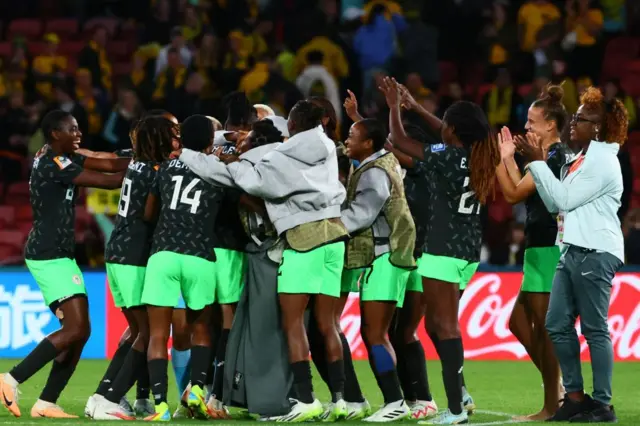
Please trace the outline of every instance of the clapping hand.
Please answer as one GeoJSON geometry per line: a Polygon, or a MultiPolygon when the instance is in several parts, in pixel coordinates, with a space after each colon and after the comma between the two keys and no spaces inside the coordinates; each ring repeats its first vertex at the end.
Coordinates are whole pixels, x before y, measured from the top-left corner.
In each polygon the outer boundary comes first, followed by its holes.
{"type": "Polygon", "coordinates": [[[512,158],[514,155],[516,150],[516,146],[512,135],[510,131],[507,127],[503,127],[498,135],[499,144],[500,144],[501,159],[504,160],[512,158]]]}
{"type": "Polygon", "coordinates": [[[355,122],[359,121],[361,116],[358,110],[358,102],[356,97],[352,91],[347,90],[349,96],[345,100],[343,105],[348,116],[351,120],[355,122]]]}
{"type": "Polygon", "coordinates": [[[534,161],[546,161],[547,153],[543,146],[541,138],[530,132],[525,135],[525,137],[521,136],[516,137],[515,145],[517,149],[525,158],[531,162],[534,161]]]}
{"type": "Polygon", "coordinates": [[[395,80],[389,77],[385,77],[379,87],[379,89],[385,96],[386,101],[389,108],[399,107],[400,105],[401,94],[399,89],[398,84],[395,80]]]}

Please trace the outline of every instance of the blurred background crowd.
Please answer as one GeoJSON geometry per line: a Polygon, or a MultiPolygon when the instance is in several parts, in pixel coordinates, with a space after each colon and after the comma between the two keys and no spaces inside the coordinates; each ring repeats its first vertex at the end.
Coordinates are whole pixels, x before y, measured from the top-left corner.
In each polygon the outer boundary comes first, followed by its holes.
{"type": "MultiPolygon", "coordinates": [[[[376,83],[389,74],[403,82],[424,107],[440,116],[451,103],[464,98],[481,104],[495,128],[507,125],[515,132],[523,132],[528,106],[549,82],[563,84],[568,113],[577,111],[579,93],[592,84],[603,88],[607,98],[621,98],[631,114],[630,138],[619,155],[626,183],[620,216],[626,238],[627,264],[640,264],[640,163],[640,133],[637,116],[640,105],[640,1],[636,0],[123,0],[19,0],[0,3],[0,264],[23,264],[22,247],[32,222],[27,181],[32,157],[44,143],[38,124],[43,114],[54,107],[69,111],[77,118],[83,134],[83,147],[96,151],[112,151],[130,147],[129,127],[146,109],[163,108],[183,119],[196,112],[224,119],[223,97],[233,91],[243,91],[253,103],[266,104],[284,118],[296,101],[314,94],[328,98],[337,110],[342,136],[351,124],[341,105],[349,89],[356,94],[361,114],[387,120],[388,109],[376,83]]],[[[482,261],[496,265],[519,265],[523,259],[525,207],[510,206],[499,193],[484,211],[485,233],[482,261]]],[[[86,266],[103,265],[104,235],[109,233],[120,191],[86,190],[77,206],[77,263],[86,266]]]]}

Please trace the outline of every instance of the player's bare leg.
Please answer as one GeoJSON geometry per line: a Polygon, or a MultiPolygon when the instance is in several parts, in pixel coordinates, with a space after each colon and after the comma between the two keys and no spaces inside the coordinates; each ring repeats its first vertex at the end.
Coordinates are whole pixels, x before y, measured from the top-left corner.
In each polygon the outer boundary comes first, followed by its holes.
{"type": "Polygon", "coordinates": [[[528,293],[520,292],[517,298],[512,311],[509,322],[509,328],[512,333],[524,347],[531,360],[539,371],[542,372],[542,367],[539,352],[535,345],[535,336],[533,315],[532,308],[529,303],[528,293]]]}

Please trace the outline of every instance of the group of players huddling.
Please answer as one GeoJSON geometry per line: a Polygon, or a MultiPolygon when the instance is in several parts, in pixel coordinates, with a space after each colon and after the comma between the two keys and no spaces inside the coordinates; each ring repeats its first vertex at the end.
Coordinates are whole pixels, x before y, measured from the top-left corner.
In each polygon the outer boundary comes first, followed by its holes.
{"type": "MultiPolygon", "coordinates": [[[[545,397],[542,412],[523,418],[538,421],[555,415],[563,391],[557,362],[543,325],[553,274],[559,255],[556,223],[536,194],[533,180],[514,162],[515,145],[529,143],[549,148],[548,164],[557,176],[570,151],[559,139],[567,119],[560,88],[551,87],[529,108],[526,138],[514,138],[505,128],[496,139],[481,108],[471,102],[458,102],[449,107],[442,120],[429,113],[395,79],[386,78],[380,88],[390,109],[388,135],[382,122],[359,116],[356,98],[350,93],[343,106],[354,123],[344,144],[336,139],[336,112],[325,98],[313,98],[296,103],[287,120],[270,115],[265,106],[251,106],[242,93],[230,94],[224,132],[216,119],[196,114],[180,124],[166,111],[150,111],[131,130],[132,151],[110,154],[80,149],[81,135],[75,118],[65,111],[50,111],[41,124],[47,142],[34,159],[30,185],[34,222],[26,247],[26,264],[62,327],[42,340],[28,356],[0,379],[3,406],[19,418],[18,387],[53,360],[52,368],[43,391],[31,411],[33,417],[74,418],[55,403],[74,371],[90,332],[88,302],[81,271],[74,260],[74,202],[78,187],[121,188],[119,211],[106,250],[107,274],[114,302],[123,311],[129,326],[100,384],[85,406],[85,415],[98,420],[132,420],[139,416],[151,421],[171,420],[168,402],[168,341],[173,331],[174,352],[172,357],[182,403],[172,417],[229,419],[229,412],[222,402],[222,378],[227,341],[242,289],[249,218],[260,217],[264,234],[278,236],[284,241],[277,283],[281,317],[293,379],[290,414],[262,420],[289,422],[354,419],[380,423],[411,418],[432,424],[465,424],[475,407],[462,375],[464,355],[458,320],[459,297],[478,267],[482,233],[479,209],[491,197],[496,176],[508,201],[527,203],[527,244],[522,292],[511,318],[511,327],[543,375],[545,397]],[[385,404],[374,413],[359,387],[348,344],[338,322],[349,292],[360,291],[363,339],[385,404]],[[429,389],[424,351],[416,333],[422,318],[441,361],[448,408],[439,411],[429,389]],[[313,394],[309,352],[332,396],[324,406],[313,394]],[[430,143],[420,126],[404,121],[402,110],[412,110],[441,136],[442,143],[430,143]],[[124,397],[135,383],[138,391],[133,408],[124,397]],[[311,320],[305,328],[304,313],[311,308],[311,320]]],[[[601,102],[593,88],[585,102],[601,102]]]]}

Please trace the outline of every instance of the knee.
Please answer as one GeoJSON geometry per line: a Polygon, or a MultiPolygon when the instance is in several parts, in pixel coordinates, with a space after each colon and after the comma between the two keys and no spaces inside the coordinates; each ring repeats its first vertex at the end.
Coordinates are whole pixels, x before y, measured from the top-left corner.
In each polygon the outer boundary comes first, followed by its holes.
{"type": "Polygon", "coordinates": [[[91,329],[90,322],[82,320],[83,321],[76,322],[72,325],[63,326],[62,330],[67,337],[68,342],[79,342],[86,343],[89,338],[91,333],[91,329]]]}
{"type": "Polygon", "coordinates": [[[361,327],[361,334],[365,342],[368,346],[379,345],[383,345],[388,343],[388,339],[387,335],[386,330],[379,330],[369,326],[361,327]]]}
{"type": "Polygon", "coordinates": [[[547,313],[545,321],[545,327],[549,335],[552,340],[557,339],[557,336],[569,333],[575,333],[575,319],[565,315],[560,315],[556,313],[551,310],[550,309],[547,313]]]}
{"type": "Polygon", "coordinates": [[[460,337],[460,331],[458,322],[453,323],[439,320],[435,320],[433,326],[435,335],[441,340],[455,339],[460,337]]]}
{"type": "Polygon", "coordinates": [[[581,317],[581,331],[585,338],[588,344],[595,342],[602,341],[606,341],[611,339],[606,320],[600,320],[592,321],[594,320],[584,321],[581,317]]]}

